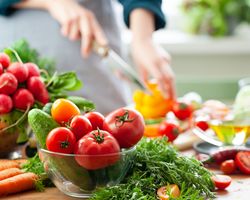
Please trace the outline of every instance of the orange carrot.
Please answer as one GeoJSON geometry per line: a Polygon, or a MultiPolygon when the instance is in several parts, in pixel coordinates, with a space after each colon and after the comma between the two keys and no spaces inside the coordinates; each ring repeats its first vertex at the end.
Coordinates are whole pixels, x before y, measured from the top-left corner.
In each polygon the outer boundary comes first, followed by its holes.
{"type": "Polygon", "coordinates": [[[0,181],[14,176],[18,175],[23,173],[23,171],[18,168],[10,168],[8,169],[7,169],[0,171],[0,181]]]}
{"type": "Polygon", "coordinates": [[[17,175],[7,179],[0,181],[0,196],[5,196],[9,194],[12,194],[35,188],[35,183],[38,178],[39,177],[35,174],[30,172],[29,173],[25,173],[17,175]]]}
{"type": "Polygon", "coordinates": [[[14,160],[0,160],[0,171],[11,168],[20,168],[20,165],[14,160]]]}

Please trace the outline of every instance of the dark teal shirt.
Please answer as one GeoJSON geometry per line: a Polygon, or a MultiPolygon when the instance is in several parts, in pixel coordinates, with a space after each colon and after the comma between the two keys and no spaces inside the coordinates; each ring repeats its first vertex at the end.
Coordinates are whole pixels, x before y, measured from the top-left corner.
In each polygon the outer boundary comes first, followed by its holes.
{"type": "MultiPolygon", "coordinates": [[[[142,8],[146,9],[150,11],[154,14],[155,18],[155,28],[156,30],[164,27],[166,22],[165,23],[165,18],[161,8],[162,0],[117,0],[123,5],[124,9],[124,20],[127,26],[129,27],[129,16],[131,12],[132,11],[137,8],[142,8]]],[[[0,0],[0,15],[7,15],[11,13],[12,9],[11,10],[11,5],[21,1],[22,0],[0,0]]]]}

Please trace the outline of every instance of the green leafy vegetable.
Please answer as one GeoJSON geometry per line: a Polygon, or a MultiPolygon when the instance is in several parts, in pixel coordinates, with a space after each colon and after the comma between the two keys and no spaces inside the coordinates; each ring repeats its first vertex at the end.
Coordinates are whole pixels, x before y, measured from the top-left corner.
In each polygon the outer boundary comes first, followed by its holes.
{"type": "Polygon", "coordinates": [[[208,170],[201,166],[201,163],[195,159],[182,156],[172,147],[166,144],[166,140],[159,139],[151,140],[143,139],[138,145],[136,150],[137,154],[136,158],[134,162],[134,166],[125,180],[120,185],[100,189],[95,192],[90,200],[157,200],[156,190],[162,186],[169,184],[177,184],[181,189],[181,196],[177,199],[182,200],[186,199],[194,200],[208,198],[213,198],[214,196],[213,192],[210,192],[215,188],[211,179],[211,174],[208,170]]]}
{"type": "Polygon", "coordinates": [[[32,158],[28,159],[27,162],[22,165],[22,168],[24,172],[31,172],[37,174],[39,178],[36,182],[36,190],[39,191],[43,191],[45,187],[49,187],[53,185],[51,181],[48,178],[44,170],[44,168],[43,164],[39,158],[38,154],[37,154],[32,158]]]}

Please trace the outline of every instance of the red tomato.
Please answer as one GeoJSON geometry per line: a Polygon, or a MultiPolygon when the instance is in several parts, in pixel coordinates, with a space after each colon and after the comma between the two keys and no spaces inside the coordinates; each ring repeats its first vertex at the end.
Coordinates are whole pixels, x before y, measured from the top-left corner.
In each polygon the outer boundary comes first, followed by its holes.
{"type": "Polygon", "coordinates": [[[221,163],[220,168],[221,171],[225,174],[230,174],[234,173],[236,169],[236,165],[234,160],[230,159],[232,160],[227,160],[221,163]]]}
{"type": "Polygon", "coordinates": [[[76,153],[75,159],[78,163],[80,165],[85,168],[89,170],[94,170],[106,167],[115,163],[119,160],[119,156],[120,148],[118,143],[114,137],[109,133],[105,131],[101,130],[94,130],[80,139],[77,143],[75,149],[75,155],[76,153]]]}
{"type": "Polygon", "coordinates": [[[101,113],[97,112],[90,112],[84,115],[84,116],[88,118],[92,126],[93,130],[97,130],[97,128],[102,129],[104,120],[105,118],[101,113]]]}
{"type": "Polygon", "coordinates": [[[71,119],[70,128],[71,130],[74,134],[76,138],[76,140],[78,140],[80,139],[85,135],[92,131],[92,126],[90,122],[85,116],[81,115],[76,115],[78,116],[74,116],[72,120],[71,119]]]}
{"type": "Polygon", "coordinates": [[[183,102],[175,102],[173,106],[173,111],[176,117],[180,120],[184,120],[188,118],[192,115],[192,109],[191,105],[189,105],[183,102]]]}
{"type": "Polygon", "coordinates": [[[74,152],[75,145],[76,143],[76,139],[74,135],[68,128],[63,127],[60,127],[53,129],[48,135],[46,139],[46,145],[48,150],[55,152],[61,153],[70,154],[74,152]]]}
{"type": "Polygon", "coordinates": [[[237,166],[240,170],[242,172],[245,174],[246,174],[250,175],[250,152],[238,152],[235,158],[235,162],[237,166]]]}
{"type": "Polygon", "coordinates": [[[178,186],[179,185],[173,184],[169,184],[171,185],[164,186],[160,188],[157,190],[157,194],[160,199],[161,200],[169,200],[171,196],[171,200],[173,198],[178,198],[180,195],[180,190],[178,186]]]}
{"type": "Polygon", "coordinates": [[[133,109],[125,108],[121,108],[114,111],[107,115],[104,121],[103,126],[103,130],[105,130],[112,134],[117,140],[121,148],[129,148],[133,146],[139,142],[143,135],[145,126],[143,118],[141,114],[137,111],[133,109]]]}
{"type": "Polygon", "coordinates": [[[168,141],[171,142],[175,140],[178,136],[180,132],[179,130],[179,126],[173,123],[172,123],[165,121],[161,123],[159,127],[159,131],[160,135],[168,137],[168,141]]]}
{"type": "Polygon", "coordinates": [[[230,176],[224,175],[216,175],[211,177],[213,182],[214,182],[215,187],[221,190],[225,189],[226,188],[230,185],[232,180],[230,176]]]}
{"type": "Polygon", "coordinates": [[[209,126],[207,122],[205,121],[197,121],[195,124],[195,126],[199,127],[201,130],[205,131],[210,128],[209,127],[209,126]]]}

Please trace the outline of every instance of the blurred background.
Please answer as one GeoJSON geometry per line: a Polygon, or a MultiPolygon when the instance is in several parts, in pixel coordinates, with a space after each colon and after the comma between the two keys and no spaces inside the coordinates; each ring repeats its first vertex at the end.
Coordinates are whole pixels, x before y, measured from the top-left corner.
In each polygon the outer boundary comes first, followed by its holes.
{"type": "MultiPolygon", "coordinates": [[[[238,80],[245,77],[250,77],[250,0],[163,0],[163,9],[166,15],[168,24],[165,29],[155,33],[155,40],[165,48],[172,55],[172,67],[176,74],[177,82],[177,87],[178,97],[186,93],[192,91],[198,92],[205,99],[217,99],[225,101],[230,101],[234,99],[238,89],[238,80]]],[[[124,33],[122,34],[124,45],[130,45],[130,35],[124,26],[124,33]]],[[[122,11],[121,8],[117,3],[116,8],[119,15],[122,11]]]]}

